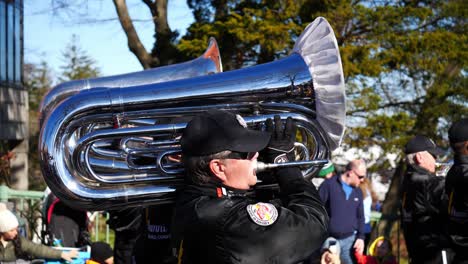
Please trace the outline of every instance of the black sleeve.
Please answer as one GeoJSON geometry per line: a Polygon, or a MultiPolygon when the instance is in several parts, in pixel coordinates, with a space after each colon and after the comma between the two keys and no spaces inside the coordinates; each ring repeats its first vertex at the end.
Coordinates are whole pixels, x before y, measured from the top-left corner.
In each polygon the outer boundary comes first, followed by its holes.
{"type": "Polygon", "coordinates": [[[140,234],[139,230],[140,230],[142,223],[141,210],[140,206],[135,208],[127,208],[120,210],[109,211],[110,217],[108,221],[109,226],[115,231],[114,252],[114,262],[122,264],[132,264],[132,256],[135,244],[140,234]]]}
{"type": "Polygon", "coordinates": [[[445,179],[442,177],[431,177],[431,178],[428,184],[428,188],[427,193],[429,197],[428,201],[429,201],[428,208],[432,213],[436,214],[440,213],[444,213],[445,210],[443,208],[447,201],[447,199],[445,189],[445,179]]]}
{"type": "MultiPolygon", "coordinates": [[[[322,202],[318,192],[314,185],[310,182],[304,179],[299,168],[294,167],[292,168],[282,168],[277,170],[276,175],[280,188],[280,192],[285,203],[284,206],[294,212],[294,213],[307,219],[311,219],[315,227],[323,231],[323,235],[327,234],[329,220],[327,212],[322,202]]],[[[321,246],[322,241],[320,241],[321,246]]]]}
{"type": "Polygon", "coordinates": [[[115,210],[109,211],[110,218],[106,221],[110,228],[117,232],[124,231],[137,231],[140,229],[142,218],[142,207],[135,207],[133,208],[126,208],[119,210],[115,210]]]}

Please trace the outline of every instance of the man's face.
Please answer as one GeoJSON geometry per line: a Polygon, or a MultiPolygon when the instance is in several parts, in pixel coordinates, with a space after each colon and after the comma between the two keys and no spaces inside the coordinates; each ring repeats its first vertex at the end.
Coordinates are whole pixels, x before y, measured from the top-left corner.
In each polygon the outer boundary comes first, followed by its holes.
{"type": "Polygon", "coordinates": [[[353,173],[352,179],[350,185],[354,187],[358,187],[364,180],[366,176],[367,171],[365,166],[358,166],[358,167],[353,169],[351,172],[352,175],[353,173]]]}
{"type": "Polygon", "coordinates": [[[227,186],[238,189],[246,190],[255,185],[257,181],[256,171],[256,165],[258,156],[258,152],[250,154],[244,159],[232,159],[228,158],[222,160],[225,166],[225,170],[224,172],[226,179],[223,183],[227,186]]]}
{"type": "Polygon", "coordinates": [[[434,156],[428,152],[426,151],[422,151],[424,152],[420,152],[422,159],[421,157],[419,166],[423,168],[432,173],[435,173],[436,169],[436,160],[434,156]]]}

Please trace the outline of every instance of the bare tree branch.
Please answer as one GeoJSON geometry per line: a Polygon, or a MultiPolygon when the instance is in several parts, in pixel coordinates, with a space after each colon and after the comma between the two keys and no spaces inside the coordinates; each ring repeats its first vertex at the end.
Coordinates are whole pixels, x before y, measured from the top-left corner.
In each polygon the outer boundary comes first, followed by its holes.
{"type": "MultiPolygon", "coordinates": [[[[119,18],[115,17],[113,18],[94,19],[83,19],[77,22],[77,24],[87,25],[88,24],[99,24],[111,22],[119,21],[119,18]]],[[[152,21],[152,19],[132,19],[132,22],[135,23],[135,22],[140,23],[146,23],[150,21],[152,21]]]]}
{"type": "Polygon", "coordinates": [[[143,3],[147,5],[147,6],[151,11],[153,18],[156,15],[154,11],[153,3],[154,5],[154,3],[149,0],[142,0],[143,3]]]}
{"type": "MultiPolygon", "coordinates": [[[[424,99],[426,97],[422,96],[421,97],[415,98],[410,101],[406,101],[390,102],[383,104],[378,107],[378,109],[383,109],[397,107],[401,107],[415,105],[419,104],[417,102],[424,99]]],[[[356,109],[347,111],[347,114],[355,116],[358,113],[363,113],[368,112],[368,109],[364,108],[358,108],[356,109]]]]}
{"type": "Polygon", "coordinates": [[[137,58],[145,70],[146,69],[151,68],[155,61],[159,61],[158,57],[152,57],[150,53],[147,52],[138,35],[133,25],[132,19],[130,18],[125,0],[113,0],[121,24],[124,31],[127,36],[128,41],[128,45],[131,52],[134,53],[137,58]]]}

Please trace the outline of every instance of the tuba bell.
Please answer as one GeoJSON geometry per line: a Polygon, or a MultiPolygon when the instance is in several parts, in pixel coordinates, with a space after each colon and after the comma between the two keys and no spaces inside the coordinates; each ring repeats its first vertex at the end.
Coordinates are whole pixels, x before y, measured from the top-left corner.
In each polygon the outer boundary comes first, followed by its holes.
{"type": "MultiPolygon", "coordinates": [[[[241,114],[251,128],[262,129],[267,118],[279,115],[282,120],[292,116],[299,128],[296,139],[296,157],[318,161],[330,158],[330,152],[338,147],[343,137],[345,126],[345,103],[344,80],[339,50],[332,28],[324,18],[316,18],[302,33],[288,57],[272,62],[232,71],[210,75],[121,88],[100,87],[80,92],[63,100],[48,115],[41,130],[39,141],[39,152],[42,170],[46,183],[57,196],[71,206],[86,210],[106,210],[131,206],[173,202],[175,190],[183,184],[183,169],[177,157],[180,153],[180,136],[188,121],[195,115],[211,109],[223,109],[241,114]],[[140,120],[141,123],[115,127],[116,116],[123,120],[140,120]],[[150,160],[149,164],[140,160],[150,160]]],[[[319,165],[301,169],[305,178],[319,171],[319,165]]]]}

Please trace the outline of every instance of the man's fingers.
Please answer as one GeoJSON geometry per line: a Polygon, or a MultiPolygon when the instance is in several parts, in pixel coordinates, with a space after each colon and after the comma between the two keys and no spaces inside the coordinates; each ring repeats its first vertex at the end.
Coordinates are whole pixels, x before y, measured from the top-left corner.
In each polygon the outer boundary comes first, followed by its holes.
{"type": "Polygon", "coordinates": [[[292,118],[290,117],[288,117],[286,121],[284,133],[286,139],[296,138],[295,137],[296,131],[296,127],[294,123],[292,118]]]}
{"type": "Polygon", "coordinates": [[[275,138],[277,138],[275,139],[282,138],[283,132],[282,128],[282,124],[281,119],[279,115],[275,115],[274,118],[275,132],[274,130],[275,138]]]}
{"type": "Polygon", "coordinates": [[[357,239],[354,245],[355,250],[360,254],[362,254],[364,249],[364,241],[361,239],[357,239]]]}
{"type": "Polygon", "coordinates": [[[266,127],[266,131],[270,133],[271,133],[275,132],[272,130],[274,129],[273,126],[273,120],[270,118],[268,118],[265,123],[266,127]]]}

